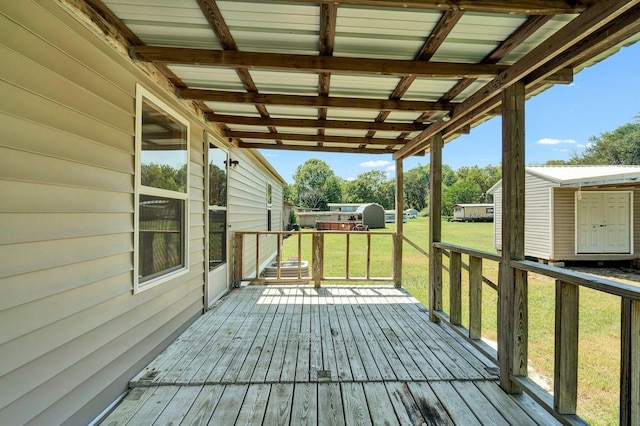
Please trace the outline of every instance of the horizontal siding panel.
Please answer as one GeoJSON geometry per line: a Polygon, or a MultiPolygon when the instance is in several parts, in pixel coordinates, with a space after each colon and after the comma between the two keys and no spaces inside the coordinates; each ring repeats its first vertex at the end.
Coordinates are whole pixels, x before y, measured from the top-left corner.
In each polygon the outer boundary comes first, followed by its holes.
{"type": "Polygon", "coordinates": [[[115,62],[125,56],[125,52],[119,53],[115,51],[102,40],[86,29],[83,24],[69,19],[66,13],[60,8],[45,1],[42,6],[33,1],[26,2],[22,1],[3,4],[3,11],[16,22],[9,22],[10,26],[6,31],[17,32],[25,40],[25,44],[18,44],[14,41],[5,43],[21,53],[29,54],[33,48],[33,53],[29,57],[36,62],[40,61],[47,66],[55,67],[39,57],[52,55],[61,69],[71,65],[58,56],[60,51],[73,62],[80,64],[82,68],[68,67],[69,74],[97,74],[105,83],[103,89],[108,90],[115,88],[130,90],[132,97],[135,89],[136,78],[119,67],[115,68],[115,62]],[[29,38],[24,32],[34,34],[29,38]],[[59,21],[64,18],[64,22],[59,21]]]}
{"type": "MultiPolygon", "coordinates": [[[[149,315],[149,311],[139,312],[135,320],[126,315],[122,316],[110,323],[96,329],[48,354],[37,362],[24,366],[31,371],[26,380],[24,374],[13,377],[22,370],[16,370],[5,378],[12,386],[13,391],[10,395],[0,396],[0,416],[6,419],[20,419],[25,422],[29,421],[33,415],[48,408],[63,396],[57,389],[72,389],[96,373],[95,365],[106,365],[116,356],[129,350],[137,344],[136,336],[146,336],[177,315],[190,307],[193,309],[195,300],[200,296],[198,289],[180,294],[183,289],[179,288],[162,296],[163,308],[153,315],[149,315]],[[59,373],[52,369],[51,364],[59,367],[59,373]],[[101,342],[100,346],[95,346],[95,342],[101,342]],[[9,404],[5,404],[6,400],[10,400],[9,404]],[[22,398],[16,401],[16,396],[22,398]]],[[[70,414],[61,412],[57,415],[63,419],[70,414]]]]}
{"type": "Polygon", "coordinates": [[[51,185],[55,184],[99,189],[103,190],[133,193],[133,178],[130,174],[96,167],[71,161],[49,157],[41,155],[13,149],[0,147],[0,178],[31,181],[36,182],[44,182],[51,185]]]}
{"type": "Polygon", "coordinates": [[[93,139],[105,145],[111,146],[120,150],[133,153],[134,147],[134,123],[123,123],[122,127],[116,127],[108,125],[97,119],[80,112],[67,108],[63,105],[30,92],[25,91],[0,79],[0,93],[3,93],[3,101],[0,106],[4,112],[9,106],[12,114],[31,121],[37,121],[47,126],[59,129],[87,139],[93,139]]]}
{"type": "Polygon", "coordinates": [[[133,213],[0,213],[0,244],[20,243],[52,240],[64,238],[72,238],[133,232],[133,213]]]}
{"type": "MultiPolygon", "coordinates": [[[[196,277],[190,281],[184,277],[180,285],[163,284],[162,291],[156,290],[150,297],[132,297],[130,293],[121,295],[64,318],[56,323],[51,323],[30,333],[0,345],[0,352],[3,362],[0,366],[0,375],[14,385],[18,382],[26,380],[25,376],[31,376],[34,382],[44,381],[74,364],[106,343],[123,334],[156,313],[166,309],[173,310],[172,303],[190,296],[189,304],[201,299],[203,291],[199,274],[190,274],[196,277]],[[36,369],[43,369],[34,375],[36,369]],[[151,303],[154,309],[149,309],[151,303]]],[[[0,395],[0,408],[15,400],[17,395],[0,395]]]]}
{"type": "Polygon", "coordinates": [[[0,196],[3,202],[0,206],[0,212],[129,212],[133,213],[133,194],[105,191],[74,187],[64,187],[39,183],[11,181],[0,179],[0,196]]]}
{"type": "MultiPolygon", "coordinates": [[[[121,253],[114,255],[90,260],[19,275],[8,278],[0,279],[0,286],[3,290],[0,300],[0,311],[19,305],[36,301],[60,293],[81,288],[86,285],[124,273],[128,273],[131,279],[133,269],[131,253],[121,253]]],[[[133,285],[130,280],[129,289],[133,290],[133,285]]]]}
{"type": "MultiPolygon", "coordinates": [[[[129,378],[134,376],[183,331],[202,313],[202,302],[194,302],[176,316],[170,317],[170,313],[166,310],[146,321],[142,327],[134,329],[105,346],[99,352],[93,353],[100,358],[93,357],[86,362],[102,362],[102,368],[91,371],[91,365],[83,364],[83,370],[88,371],[83,382],[75,386],[65,395],[58,394],[59,400],[33,419],[34,424],[87,424],[87,418],[92,419],[95,413],[101,412],[122,394],[122,390],[127,388],[129,378]],[[116,359],[105,358],[105,354],[119,353],[116,359]],[[104,389],[97,389],[95,383],[107,383],[104,389]],[[137,340],[137,333],[146,333],[143,339],[137,340]],[[168,335],[167,330],[176,330],[168,335]],[[85,406],[74,413],[81,405],[85,406]],[[136,345],[131,345],[132,340],[136,345]],[[73,414],[72,418],[66,419],[73,414]],[[149,352],[150,347],[153,351],[149,352]]],[[[73,369],[67,373],[76,377],[84,372],[73,369]]],[[[39,395],[28,395],[37,399],[39,395]]]]}
{"type": "Polygon", "coordinates": [[[82,137],[15,116],[0,112],[0,128],[3,136],[0,140],[0,146],[36,153],[57,158],[69,160],[126,173],[133,175],[134,171],[134,163],[133,152],[121,151],[82,137]],[[57,142],[43,144],[43,141],[55,141],[57,142]]]}
{"type": "Polygon", "coordinates": [[[0,277],[6,277],[84,261],[126,252],[133,252],[133,240],[131,232],[111,235],[79,238],[71,238],[63,240],[26,243],[0,246],[0,257],[3,261],[0,267],[0,277]]]}
{"type": "Polygon", "coordinates": [[[0,57],[12,64],[12,66],[0,68],[0,80],[8,81],[26,91],[36,93],[42,97],[61,104],[70,109],[96,118],[105,123],[114,127],[123,127],[128,131],[133,131],[134,115],[133,105],[129,104],[126,110],[117,107],[104,98],[93,93],[77,85],[72,79],[72,74],[65,78],[25,58],[6,48],[0,47],[0,57]]]}
{"type": "Polygon", "coordinates": [[[131,274],[127,272],[118,275],[50,296],[41,298],[31,303],[20,305],[2,312],[2,322],[0,322],[0,345],[28,333],[102,303],[121,295],[131,293],[131,274]],[[50,306],[62,306],[69,305],[66,310],[50,310],[50,306]],[[22,320],[29,317],[29,321],[22,320]]]}

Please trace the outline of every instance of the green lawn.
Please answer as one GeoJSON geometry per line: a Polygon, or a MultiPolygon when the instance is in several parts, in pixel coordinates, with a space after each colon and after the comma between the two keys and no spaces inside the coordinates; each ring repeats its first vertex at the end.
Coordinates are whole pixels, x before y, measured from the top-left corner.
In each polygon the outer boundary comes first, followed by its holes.
{"type": "MultiPolygon", "coordinates": [[[[579,393],[578,414],[591,423],[599,425],[618,425],[618,401],[620,345],[620,299],[592,290],[580,288],[579,393]]],[[[555,284],[551,278],[529,274],[529,366],[552,390],[553,384],[553,371],[555,284]]],[[[495,253],[493,246],[493,223],[461,223],[444,221],[442,225],[442,241],[449,243],[495,253]]],[[[403,287],[428,307],[428,258],[405,242],[403,249],[403,287]]],[[[391,276],[392,240],[390,236],[381,235],[372,237],[370,260],[372,276],[391,276]]],[[[346,239],[343,235],[325,235],[325,276],[344,276],[346,239]]],[[[492,341],[496,339],[497,294],[493,289],[485,285],[483,289],[483,338],[492,341]]],[[[364,276],[366,261],[366,235],[350,236],[350,251],[349,276],[364,276]]],[[[404,235],[426,251],[428,239],[428,218],[410,219],[404,226],[404,235]]],[[[483,265],[483,274],[497,284],[498,264],[486,260],[483,265]]],[[[297,255],[297,238],[288,238],[284,244],[283,258],[297,255]]],[[[467,278],[463,270],[463,324],[468,327],[467,278]]],[[[310,236],[303,236],[302,259],[311,259],[310,236]]],[[[449,311],[448,294],[448,275],[444,272],[444,310],[449,311]]],[[[387,223],[387,228],[376,232],[393,232],[396,226],[387,223]]],[[[468,263],[467,257],[463,255],[463,262],[468,263]]]]}

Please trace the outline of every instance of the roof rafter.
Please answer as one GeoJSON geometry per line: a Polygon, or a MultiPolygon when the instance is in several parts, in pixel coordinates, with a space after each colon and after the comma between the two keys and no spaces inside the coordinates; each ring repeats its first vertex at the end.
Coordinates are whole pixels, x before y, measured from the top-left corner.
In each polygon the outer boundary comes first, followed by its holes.
{"type": "MultiPolygon", "coordinates": [[[[455,107],[452,113],[451,123],[440,120],[417,136],[394,154],[394,159],[406,158],[416,152],[425,149],[429,143],[429,139],[439,132],[463,122],[467,124],[480,114],[484,113],[497,105],[490,101],[500,97],[501,90],[523,79],[549,62],[560,56],[583,39],[588,37],[639,4],[640,0],[611,0],[603,3],[598,3],[570,22],[523,57],[507,70],[468,98],[461,104],[455,107]],[[471,114],[475,114],[467,121],[460,118],[467,118],[471,114]]],[[[533,81],[528,84],[535,84],[545,78],[546,74],[541,74],[533,81]]],[[[553,68],[546,71],[549,75],[554,72],[553,68]]],[[[622,30],[624,28],[615,26],[616,29],[622,30]]]]}
{"type": "Polygon", "coordinates": [[[575,13],[580,13],[597,2],[596,0],[495,0],[291,0],[300,3],[329,3],[359,6],[386,7],[408,8],[438,10],[460,10],[476,12],[491,13],[536,15],[575,13]]]}
{"type": "Polygon", "coordinates": [[[316,72],[334,72],[338,73],[405,76],[437,78],[494,77],[508,68],[507,66],[490,64],[467,64],[443,62],[427,62],[423,61],[341,57],[308,55],[250,52],[150,46],[133,46],[131,50],[131,57],[137,60],[156,63],[214,66],[226,66],[250,68],[316,72]]]}
{"type": "Polygon", "coordinates": [[[457,104],[445,102],[411,101],[362,98],[290,95],[249,93],[214,90],[196,89],[185,89],[177,91],[178,96],[187,99],[217,102],[243,103],[270,105],[298,106],[315,108],[326,107],[348,109],[364,109],[398,111],[449,111],[457,104]]]}
{"type": "Polygon", "coordinates": [[[324,142],[345,144],[368,145],[399,145],[408,142],[404,139],[375,138],[363,137],[337,136],[282,133],[277,134],[262,132],[230,131],[228,130],[223,133],[227,137],[241,139],[262,139],[260,140],[277,139],[290,141],[311,142],[324,142]]]}
{"type": "Polygon", "coordinates": [[[415,123],[404,123],[368,121],[340,120],[312,119],[265,118],[261,117],[253,117],[229,115],[211,113],[206,115],[209,121],[221,123],[268,127],[269,126],[283,127],[302,128],[331,129],[347,129],[366,130],[389,131],[408,132],[421,131],[427,128],[427,124],[415,123]]]}
{"type": "Polygon", "coordinates": [[[360,146],[358,147],[342,147],[310,145],[309,146],[301,145],[293,145],[281,144],[281,145],[265,143],[254,143],[240,142],[236,145],[240,148],[263,149],[267,149],[299,151],[324,152],[343,153],[366,154],[390,154],[395,151],[391,148],[386,147],[384,148],[368,148],[360,146]]]}

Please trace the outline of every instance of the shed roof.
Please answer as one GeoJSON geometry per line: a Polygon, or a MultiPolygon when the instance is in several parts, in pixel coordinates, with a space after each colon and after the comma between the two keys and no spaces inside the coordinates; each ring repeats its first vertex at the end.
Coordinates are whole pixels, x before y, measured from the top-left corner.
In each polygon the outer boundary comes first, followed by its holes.
{"type": "Polygon", "coordinates": [[[180,97],[195,102],[210,121],[219,123],[225,136],[238,147],[336,152],[393,154],[395,160],[426,152],[433,136],[441,132],[446,142],[500,112],[502,89],[523,80],[529,97],[557,83],[570,83],[574,73],[614,53],[623,45],[640,40],[640,0],[534,0],[526,2],[507,0],[310,0],[269,1],[263,0],[85,0],[92,7],[83,11],[108,34],[119,32],[126,40],[132,58],[153,64],[171,81],[180,97]]]}
{"type": "Polygon", "coordinates": [[[525,168],[526,172],[558,184],[561,186],[594,185],[640,182],[640,166],[620,165],[589,165],[585,166],[533,166],[525,168]]]}
{"type": "MultiPolygon", "coordinates": [[[[589,186],[604,186],[637,184],[640,185],[640,166],[630,165],[587,165],[583,166],[533,166],[525,167],[525,172],[537,176],[550,182],[550,186],[570,187],[589,186]]],[[[493,194],[501,185],[502,179],[486,192],[493,194]]]]}

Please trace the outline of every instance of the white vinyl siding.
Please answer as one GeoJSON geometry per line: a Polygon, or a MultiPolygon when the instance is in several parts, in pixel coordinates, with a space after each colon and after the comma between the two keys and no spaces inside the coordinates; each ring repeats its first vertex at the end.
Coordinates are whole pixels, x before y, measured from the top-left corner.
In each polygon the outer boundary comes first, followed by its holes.
{"type": "Polygon", "coordinates": [[[526,213],[525,226],[525,255],[545,259],[549,258],[551,251],[551,205],[550,182],[530,174],[526,174],[525,181],[525,209],[526,213]]]}
{"type": "MultiPolygon", "coordinates": [[[[270,173],[258,165],[250,152],[236,149],[232,149],[229,153],[230,158],[239,161],[238,165],[229,168],[229,177],[228,214],[231,231],[267,231],[267,192],[266,181],[272,178],[270,173]]],[[[282,217],[283,201],[282,185],[274,180],[269,180],[272,184],[272,231],[283,231],[283,221],[282,217]]],[[[255,238],[245,238],[243,266],[243,277],[255,277],[256,270],[255,256],[246,254],[255,253],[256,245],[255,238]]],[[[260,269],[275,257],[277,250],[277,238],[273,236],[262,236],[260,244],[260,269]]]]}
{"type": "Polygon", "coordinates": [[[0,372],[0,417],[5,424],[86,424],[126,390],[128,380],[202,312],[204,276],[204,187],[203,120],[160,88],[123,53],[116,50],[69,14],[61,3],[41,0],[4,2],[0,19],[0,50],[5,66],[0,67],[0,200],[0,372]],[[133,296],[134,196],[134,157],[135,85],[139,82],[191,122],[191,140],[189,188],[189,273],[133,296]]]}

